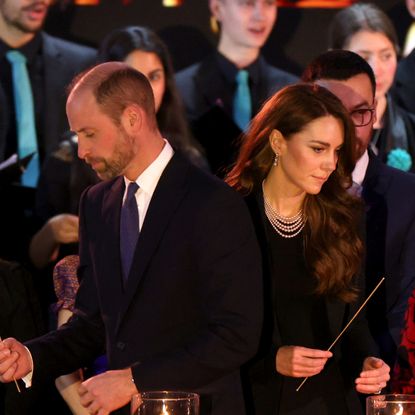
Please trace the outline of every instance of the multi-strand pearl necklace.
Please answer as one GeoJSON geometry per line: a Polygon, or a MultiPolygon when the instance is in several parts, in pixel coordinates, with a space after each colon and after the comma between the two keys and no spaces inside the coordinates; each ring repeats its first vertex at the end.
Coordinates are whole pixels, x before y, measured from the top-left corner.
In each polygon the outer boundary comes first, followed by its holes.
{"type": "Polygon", "coordinates": [[[265,195],[264,189],[263,193],[265,213],[270,223],[276,232],[281,236],[285,238],[292,238],[296,236],[301,232],[305,225],[305,220],[302,208],[296,215],[290,217],[286,217],[281,215],[272,207],[270,202],[265,195]]]}

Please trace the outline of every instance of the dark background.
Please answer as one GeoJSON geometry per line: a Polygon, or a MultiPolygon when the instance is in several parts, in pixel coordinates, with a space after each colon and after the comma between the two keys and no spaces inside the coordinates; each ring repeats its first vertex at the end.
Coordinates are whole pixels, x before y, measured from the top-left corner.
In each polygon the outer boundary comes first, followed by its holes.
{"type": "MultiPolygon", "coordinates": [[[[216,36],[209,29],[209,12],[207,0],[185,0],[182,6],[172,8],[162,7],[162,0],[132,0],[129,5],[124,6],[121,0],[102,0],[98,6],[80,6],[56,4],[52,7],[46,23],[46,30],[54,35],[96,47],[107,32],[125,25],[144,25],[156,30],[167,44],[172,55],[175,69],[178,70],[200,59],[208,53],[216,45],[216,36]]],[[[304,66],[315,56],[327,48],[327,28],[332,17],[338,9],[327,9],[309,8],[305,9],[280,7],[278,11],[278,20],[270,37],[264,48],[264,53],[269,62],[283,69],[299,74],[304,66]]],[[[411,20],[406,10],[404,0],[383,0],[374,2],[388,13],[395,23],[400,39],[404,36],[405,29],[409,26],[411,20]]]]}

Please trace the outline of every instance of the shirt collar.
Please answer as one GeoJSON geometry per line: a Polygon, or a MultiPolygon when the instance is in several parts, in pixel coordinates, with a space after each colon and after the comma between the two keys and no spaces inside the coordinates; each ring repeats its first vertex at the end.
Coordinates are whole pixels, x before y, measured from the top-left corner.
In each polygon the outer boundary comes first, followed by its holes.
{"type": "Polygon", "coordinates": [[[369,157],[367,149],[364,153],[356,163],[355,167],[352,173],[352,177],[353,181],[354,182],[360,185],[363,183],[365,177],[369,162],[369,157]]]}
{"type": "Polygon", "coordinates": [[[260,55],[256,60],[246,67],[242,68],[238,68],[233,62],[228,59],[218,51],[216,51],[216,57],[218,65],[226,80],[230,83],[234,83],[236,76],[237,72],[241,69],[247,70],[249,74],[250,81],[255,84],[259,82],[260,78],[260,69],[259,71],[260,63],[260,55]]]}
{"type": "MultiPolygon", "coordinates": [[[[171,146],[167,140],[164,140],[165,144],[162,150],[158,156],[140,175],[137,179],[136,182],[141,190],[142,191],[150,195],[152,195],[163,172],[165,168],[173,156],[174,152],[173,148],[171,146]]],[[[125,176],[124,178],[126,189],[130,182],[125,176]]]]}

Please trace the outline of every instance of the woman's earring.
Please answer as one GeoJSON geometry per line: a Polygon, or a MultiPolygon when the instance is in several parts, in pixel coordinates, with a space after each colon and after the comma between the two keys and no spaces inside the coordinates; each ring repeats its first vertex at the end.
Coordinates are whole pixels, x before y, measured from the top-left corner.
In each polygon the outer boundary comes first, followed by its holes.
{"type": "Polygon", "coordinates": [[[210,25],[211,31],[215,34],[217,34],[219,31],[219,25],[217,20],[214,16],[210,16],[210,25]]]}
{"type": "Polygon", "coordinates": [[[278,166],[279,160],[279,154],[277,153],[275,153],[275,157],[274,159],[273,166],[276,166],[274,167],[278,166]]]}

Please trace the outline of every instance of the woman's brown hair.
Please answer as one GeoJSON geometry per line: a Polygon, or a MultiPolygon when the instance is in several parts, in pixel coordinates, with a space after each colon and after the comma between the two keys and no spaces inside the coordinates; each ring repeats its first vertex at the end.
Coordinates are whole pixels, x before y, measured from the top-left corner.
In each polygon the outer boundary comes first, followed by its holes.
{"type": "Polygon", "coordinates": [[[235,165],[226,178],[227,183],[244,195],[260,191],[262,182],[270,171],[275,155],[269,143],[269,136],[274,129],[278,130],[286,140],[302,130],[312,121],[328,115],[332,116],[341,122],[344,132],[344,142],[340,150],[336,169],[324,184],[319,194],[315,195],[307,194],[305,199],[303,208],[307,220],[305,228],[305,255],[308,268],[317,281],[317,294],[339,298],[345,302],[352,302],[356,296],[353,280],[360,270],[363,248],[359,233],[359,217],[362,213],[361,202],[346,191],[352,184],[351,176],[355,163],[355,146],[354,127],[345,108],[337,97],[321,86],[309,84],[296,84],[284,88],[269,99],[251,123],[249,130],[243,140],[238,158],[235,165]]]}

